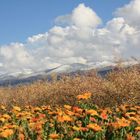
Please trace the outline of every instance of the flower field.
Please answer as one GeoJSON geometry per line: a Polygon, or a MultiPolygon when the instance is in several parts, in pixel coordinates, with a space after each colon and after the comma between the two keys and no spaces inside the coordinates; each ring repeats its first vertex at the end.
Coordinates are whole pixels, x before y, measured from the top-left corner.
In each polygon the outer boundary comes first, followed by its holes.
{"type": "Polygon", "coordinates": [[[17,106],[13,106],[13,109],[7,110],[5,106],[1,105],[0,110],[0,140],[49,140],[53,139],[68,140],[140,140],[140,106],[136,105],[120,105],[119,107],[109,108],[102,108],[88,102],[91,100],[91,93],[87,93],[76,96],[77,102],[77,106],[64,105],[63,107],[55,106],[39,106],[41,107],[25,106],[23,109],[17,106]]]}

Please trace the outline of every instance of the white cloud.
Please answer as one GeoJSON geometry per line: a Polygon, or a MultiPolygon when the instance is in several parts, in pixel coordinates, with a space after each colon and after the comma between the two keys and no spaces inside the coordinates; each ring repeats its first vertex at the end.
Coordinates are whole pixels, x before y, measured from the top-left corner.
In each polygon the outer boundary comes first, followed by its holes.
{"type": "Polygon", "coordinates": [[[81,29],[86,28],[96,28],[101,22],[101,20],[95,12],[89,7],[87,7],[82,3],[83,4],[79,4],[78,7],[77,7],[73,10],[71,14],[63,16],[61,16],[57,17],[55,21],[57,22],[55,23],[66,25],[73,25],[81,29]]]}
{"type": "Polygon", "coordinates": [[[127,22],[129,24],[135,27],[140,28],[140,0],[131,0],[131,1],[130,3],[125,5],[124,7],[118,8],[116,12],[115,13],[116,15],[124,18],[127,22]]]}
{"type": "Polygon", "coordinates": [[[91,8],[87,7],[83,4],[79,4],[79,6],[74,9],[71,14],[64,16],[60,16],[55,20],[60,23],[50,29],[47,33],[35,35],[27,39],[26,43],[22,44],[23,43],[13,43],[9,45],[3,46],[0,47],[0,73],[4,72],[8,72],[21,71],[25,69],[30,69],[37,70],[53,68],[64,64],[79,63],[85,64],[94,62],[99,61],[103,61],[108,63],[108,61],[115,61],[116,57],[125,58],[129,58],[132,56],[140,58],[139,51],[140,53],[140,31],[139,33],[140,27],[138,24],[139,20],[134,18],[134,20],[129,20],[132,18],[128,18],[130,13],[125,12],[128,6],[130,11],[136,11],[131,14],[136,14],[139,18],[139,10],[136,10],[133,5],[135,5],[134,3],[139,2],[136,0],[132,2],[116,11],[117,16],[112,19],[106,23],[104,27],[100,28],[97,26],[101,23],[101,19],[97,15],[91,8]]]}
{"type": "Polygon", "coordinates": [[[44,33],[46,34],[41,34],[35,35],[31,37],[30,37],[26,40],[31,43],[34,43],[44,41],[46,38],[47,40],[48,33],[44,33]]]}
{"type": "Polygon", "coordinates": [[[6,72],[7,71],[11,71],[11,72],[16,70],[20,70],[24,68],[25,67],[30,67],[31,64],[33,64],[33,58],[28,52],[23,44],[19,43],[13,43],[7,46],[4,46],[0,47],[0,62],[4,65],[2,65],[6,72]]]}
{"type": "Polygon", "coordinates": [[[97,15],[91,8],[87,7],[83,4],[79,4],[79,6],[73,10],[71,17],[72,21],[72,22],[76,27],[85,28],[94,28],[98,26],[101,22],[101,20],[97,15]]]}

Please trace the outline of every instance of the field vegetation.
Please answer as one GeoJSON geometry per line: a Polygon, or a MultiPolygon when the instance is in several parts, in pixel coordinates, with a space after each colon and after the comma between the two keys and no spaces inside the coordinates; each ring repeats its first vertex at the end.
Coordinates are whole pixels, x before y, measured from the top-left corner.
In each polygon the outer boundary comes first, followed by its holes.
{"type": "Polygon", "coordinates": [[[0,140],[50,140],[54,139],[67,140],[139,140],[140,138],[140,68],[138,64],[137,66],[126,68],[117,67],[114,71],[109,73],[103,78],[97,75],[96,71],[89,71],[83,75],[67,76],[63,76],[61,80],[56,80],[55,75],[51,82],[43,81],[39,81],[32,84],[26,85],[20,85],[16,87],[0,87],[0,140]]]}
{"type": "Polygon", "coordinates": [[[65,76],[62,77],[61,80],[56,80],[56,78],[53,74],[53,79],[51,82],[43,81],[38,81],[28,85],[20,85],[16,87],[1,87],[0,90],[0,103],[4,105],[5,106],[12,107],[12,105],[16,105],[22,107],[26,106],[27,105],[37,106],[48,105],[62,105],[67,104],[72,105],[76,104],[75,96],[82,93],[88,92],[92,93],[92,98],[91,102],[98,105],[100,107],[110,107],[117,106],[123,104],[132,104],[136,105],[140,104],[140,67],[138,64],[137,66],[131,67],[127,69],[126,69],[119,67],[115,70],[114,71],[107,74],[105,78],[100,77],[94,70],[89,71],[83,75],[65,76]]]}

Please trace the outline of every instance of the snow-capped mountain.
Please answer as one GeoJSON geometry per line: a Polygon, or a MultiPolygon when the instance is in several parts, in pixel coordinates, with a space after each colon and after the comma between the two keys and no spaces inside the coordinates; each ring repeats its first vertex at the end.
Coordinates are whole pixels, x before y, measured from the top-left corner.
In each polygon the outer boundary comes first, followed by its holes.
{"type": "MultiPolygon", "coordinates": [[[[116,63],[107,61],[101,61],[103,62],[86,63],[88,64],[75,63],[71,64],[61,65],[57,67],[50,69],[41,70],[37,71],[30,69],[24,69],[21,71],[14,72],[12,73],[8,73],[0,74],[0,85],[6,85],[11,84],[12,86],[13,82],[15,84],[22,83],[31,82],[35,80],[41,79],[45,77],[48,77],[53,73],[59,74],[64,73],[70,73],[80,71],[84,71],[92,69],[97,69],[97,70],[102,72],[106,71],[110,69],[116,65],[117,65],[116,63]]],[[[125,67],[136,64],[138,63],[135,61],[128,62],[126,61],[121,64],[125,67]]]]}

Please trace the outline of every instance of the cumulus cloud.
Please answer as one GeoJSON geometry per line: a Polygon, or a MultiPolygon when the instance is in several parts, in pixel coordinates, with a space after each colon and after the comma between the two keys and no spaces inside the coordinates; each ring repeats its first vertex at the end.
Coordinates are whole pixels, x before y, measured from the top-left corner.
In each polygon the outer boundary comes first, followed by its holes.
{"type": "Polygon", "coordinates": [[[98,16],[91,8],[87,7],[82,3],[83,4],[79,4],[78,7],[77,7],[73,10],[71,14],[63,16],[61,16],[57,17],[55,21],[56,21],[56,23],[60,24],[69,25],[73,25],[82,29],[85,28],[94,28],[98,26],[101,22],[100,16],[99,18],[98,16]]]}
{"type": "Polygon", "coordinates": [[[9,45],[0,47],[0,59],[1,65],[5,71],[6,72],[10,71],[13,72],[16,70],[21,70],[25,67],[30,67],[31,63],[33,66],[33,60],[34,62],[33,58],[34,59],[32,55],[29,54],[25,47],[22,43],[12,43],[9,45]]]}
{"type": "Polygon", "coordinates": [[[139,15],[139,9],[137,9],[137,5],[139,4],[138,0],[132,0],[130,3],[116,10],[116,14],[114,18],[107,22],[104,27],[100,27],[97,25],[101,24],[101,20],[95,12],[94,10],[89,7],[87,7],[83,4],[79,4],[70,14],[64,16],[60,16],[56,18],[56,25],[47,32],[42,34],[35,35],[27,39],[26,43],[14,43],[0,47],[0,73],[5,72],[23,71],[27,69],[37,70],[54,68],[61,65],[66,64],[78,63],[85,64],[90,64],[96,62],[103,61],[106,63],[109,61],[113,62],[117,57],[126,59],[132,56],[139,58],[140,46],[140,37],[139,15]],[[137,18],[135,18],[125,11],[131,11],[131,14],[137,15],[137,18]]]}
{"type": "Polygon", "coordinates": [[[140,0],[131,0],[131,1],[130,3],[125,5],[124,7],[118,8],[116,12],[115,13],[116,15],[124,18],[127,22],[129,24],[135,27],[140,28],[140,19],[139,21],[140,17],[140,0]]]}

